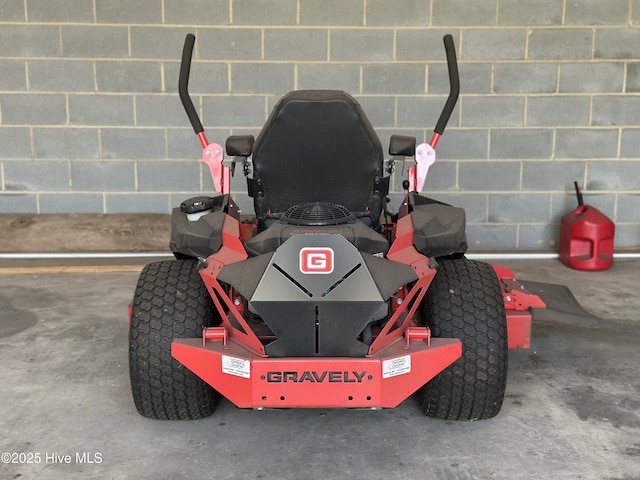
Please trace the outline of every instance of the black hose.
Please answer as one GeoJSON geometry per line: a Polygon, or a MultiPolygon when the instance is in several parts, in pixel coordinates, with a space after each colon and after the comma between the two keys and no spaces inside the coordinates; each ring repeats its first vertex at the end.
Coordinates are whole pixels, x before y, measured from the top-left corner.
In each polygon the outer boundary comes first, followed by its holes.
{"type": "Polygon", "coordinates": [[[460,86],[455,47],[452,36],[448,34],[443,38],[447,60],[450,85],[450,92],[442,112],[435,127],[435,133],[442,135],[456,104],[459,94],[460,86]]]}
{"type": "Polygon", "coordinates": [[[181,101],[191,124],[196,134],[198,134],[204,131],[202,124],[191,99],[188,91],[188,87],[190,72],[192,55],[195,42],[195,36],[192,34],[187,34],[184,45],[180,69],[179,80],[179,93],[181,101]]]}
{"type": "Polygon", "coordinates": [[[583,200],[582,192],[578,185],[578,181],[574,181],[574,184],[577,197],[578,205],[580,207],[584,205],[583,200]]]}

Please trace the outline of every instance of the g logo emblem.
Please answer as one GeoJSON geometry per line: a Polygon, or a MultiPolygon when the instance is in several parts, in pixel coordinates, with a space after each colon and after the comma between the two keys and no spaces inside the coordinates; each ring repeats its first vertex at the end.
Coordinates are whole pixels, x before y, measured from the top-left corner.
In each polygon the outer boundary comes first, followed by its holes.
{"type": "Polygon", "coordinates": [[[333,272],[334,268],[334,253],[332,249],[327,247],[306,247],[300,250],[299,259],[300,271],[305,274],[329,274],[333,272]]]}

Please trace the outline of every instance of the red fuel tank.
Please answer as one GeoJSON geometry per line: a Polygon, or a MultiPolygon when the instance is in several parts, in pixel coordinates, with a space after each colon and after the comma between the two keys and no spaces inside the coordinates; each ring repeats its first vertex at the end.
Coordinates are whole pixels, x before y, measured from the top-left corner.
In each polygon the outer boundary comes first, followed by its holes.
{"type": "Polygon", "coordinates": [[[594,207],[587,205],[580,205],[577,209],[564,216],[561,221],[560,242],[560,260],[569,267],[579,270],[604,270],[610,268],[613,263],[614,237],[615,225],[610,219],[594,207]]]}

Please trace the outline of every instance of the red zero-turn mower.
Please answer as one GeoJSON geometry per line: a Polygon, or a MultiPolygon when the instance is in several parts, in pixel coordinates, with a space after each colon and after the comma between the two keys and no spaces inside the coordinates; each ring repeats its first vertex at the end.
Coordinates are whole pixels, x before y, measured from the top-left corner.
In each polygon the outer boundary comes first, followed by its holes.
{"type": "Polygon", "coordinates": [[[171,249],[177,259],[149,264],[141,272],[130,311],[130,374],[134,401],[140,415],[160,419],[195,419],[212,414],[219,393],[241,408],[346,407],[377,409],[396,406],[417,391],[424,413],[435,418],[467,420],[488,419],[499,413],[506,388],[508,348],[529,348],[532,318],[557,320],[593,326],[599,321],[582,310],[565,287],[517,280],[510,270],[466,258],[465,211],[420,194],[439,139],[458,99],[459,83],[453,37],[444,36],[451,90],[430,142],[417,145],[415,137],[391,136],[388,161],[384,159],[381,143],[359,104],[347,93],[330,90],[291,91],[278,102],[258,136],[230,136],[226,141],[227,161],[221,145],[208,142],[187,89],[195,36],[186,36],[179,81],[180,98],[203,148],[203,159],[210,168],[219,195],[192,197],[172,212],[171,249]],[[239,163],[246,178],[249,197],[253,198],[257,222],[241,222],[239,209],[229,194],[230,177],[239,163]],[[406,196],[396,215],[387,208],[390,176],[397,162],[409,164],[406,196]]]}

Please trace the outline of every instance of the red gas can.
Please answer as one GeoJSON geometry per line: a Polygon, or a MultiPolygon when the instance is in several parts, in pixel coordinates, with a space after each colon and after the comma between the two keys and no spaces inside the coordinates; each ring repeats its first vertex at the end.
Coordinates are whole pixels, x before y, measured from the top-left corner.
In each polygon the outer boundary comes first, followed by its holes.
{"type": "Polygon", "coordinates": [[[579,270],[604,270],[610,268],[613,263],[613,257],[615,225],[608,217],[594,207],[582,204],[582,196],[576,182],[576,189],[578,196],[579,207],[562,218],[560,236],[560,258],[563,263],[572,268],[579,270]]]}

